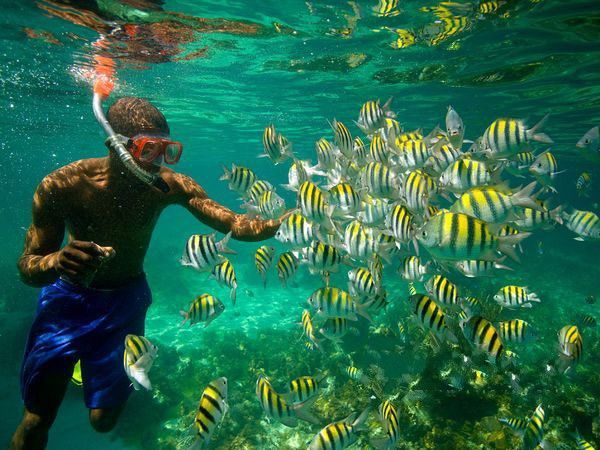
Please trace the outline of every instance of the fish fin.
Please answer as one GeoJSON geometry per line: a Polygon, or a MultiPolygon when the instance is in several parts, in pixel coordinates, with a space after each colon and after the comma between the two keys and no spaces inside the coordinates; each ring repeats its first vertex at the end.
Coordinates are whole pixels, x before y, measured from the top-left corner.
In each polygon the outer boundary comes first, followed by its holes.
{"type": "Polygon", "coordinates": [[[367,302],[362,304],[356,303],[356,310],[357,314],[363,317],[372,323],[373,321],[367,310],[373,304],[375,300],[371,300],[367,302]]]}
{"type": "Polygon", "coordinates": [[[315,396],[301,403],[296,404],[290,407],[295,411],[297,419],[305,421],[314,424],[319,424],[319,419],[312,414],[309,410],[316,400],[317,400],[318,396],[315,396]]]}
{"type": "Polygon", "coordinates": [[[179,314],[184,318],[182,322],[181,322],[179,326],[181,327],[182,326],[186,323],[189,318],[188,312],[184,311],[185,310],[180,310],[179,314]]]}
{"type": "Polygon", "coordinates": [[[583,239],[585,238],[583,238],[579,236],[577,237],[575,237],[574,240],[582,242],[586,241],[583,239]]]}
{"type": "Polygon", "coordinates": [[[545,209],[535,201],[535,196],[533,192],[536,186],[536,181],[534,181],[529,184],[517,192],[513,194],[510,198],[513,205],[532,209],[540,211],[545,209]]]}
{"type": "Polygon", "coordinates": [[[281,184],[280,186],[287,190],[291,191],[296,192],[298,191],[298,187],[295,187],[290,184],[281,184]]]}
{"type": "Polygon", "coordinates": [[[298,423],[298,418],[296,417],[284,417],[278,420],[285,425],[292,428],[296,427],[298,423]]]}
{"type": "Polygon", "coordinates": [[[544,133],[538,133],[537,131],[542,128],[549,117],[549,114],[546,114],[539,122],[530,129],[526,131],[527,137],[538,142],[550,144],[554,142],[551,138],[544,133]]]}
{"type": "Polygon", "coordinates": [[[147,390],[151,390],[152,388],[150,380],[149,380],[147,371],[145,368],[137,366],[137,363],[129,367],[130,378],[136,390],[139,390],[139,386],[143,387],[147,390]],[[137,383],[138,387],[135,387],[137,383]]]}
{"type": "Polygon", "coordinates": [[[515,251],[513,246],[519,244],[523,240],[532,234],[527,232],[525,233],[520,233],[515,235],[511,235],[498,237],[498,250],[502,253],[506,255],[510,258],[517,262],[521,262],[519,258],[515,251]]]}
{"type": "Polygon", "coordinates": [[[231,177],[232,171],[230,171],[227,167],[223,166],[223,171],[224,171],[223,175],[220,176],[219,180],[223,181],[224,180],[229,180],[231,177]]]}
{"type": "Polygon", "coordinates": [[[217,249],[220,253],[233,254],[237,254],[237,252],[227,247],[227,245],[232,235],[232,231],[229,231],[224,237],[223,239],[216,244],[217,249]]]}
{"type": "Polygon", "coordinates": [[[363,411],[355,420],[353,420],[351,424],[354,429],[359,430],[361,429],[367,418],[370,411],[370,407],[366,407],[363,411]]]}
{"type": "Polygon", "coordinates": [[[230,291],[230,300],[232,301],[232,305],[235,306],[236,302],[237,290],[237,286],[234,286],[230,291]]]}

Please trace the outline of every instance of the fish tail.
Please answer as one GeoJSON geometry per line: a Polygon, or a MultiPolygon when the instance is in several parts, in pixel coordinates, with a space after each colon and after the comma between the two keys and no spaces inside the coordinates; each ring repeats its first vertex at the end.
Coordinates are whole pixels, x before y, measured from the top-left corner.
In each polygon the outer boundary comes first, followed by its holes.
{"type": "Polygon", "coordinates": [[[376,449],[379,450],[389,450],[393,448],[389,437],[384,438],[376,439],[370,441],[370,445],[376,449]]]}
{"type": "Polygon", "coordinates": [[[237,286],[235,286],[231,288],[230,293],[230,299],[232,302],[233,306],[235,306],[237,293],[237,286]]]}
{"type": "Polygon", "coordinates": [[[528,130],[526,132],[528,138],[535,141],[548,144],[552,144],[554,142],[549,136],[544,133],[538,133],[537,131],[542,128],[549,117],[549,114],[546,114],[535,126],[528,130]]]}
{"type": "Polygon", "coordinates": [[[227,167],[223,165],[223,175],[220,176],[219,180],[223,181],[224,180],[229,180],[231,177],[232,171],[227,168],[227,167]]]}
{"type": "Polygon", "coordinates": [[[188,312],[184,311],[185,310],[180,310],[179,314],[183,317],[183,319],[179,326],[181,327],[182,326],[186,323],[189,318],[189,316],[188,312]]]}
{"type": "Polygon", "coordinates": [[[515,251],[514,246],[518,244],[523,240],[531,235],[531,233],[518,233],[520,234],[510,235],[498,237],[498,250],[512,259],[517,262],[521,262],[519,258],[515,251]]]}
{"type": "Polygon", "coordinates": [[[517,192],[511,196],[511,203],[516,206],[524,207],[540,211],[543,211],[543,207],[536,202],[535,201],[535,196],[533,192],[536,186],[536,181],[533,181],[522,189],[517,192]]]}
{"type": "Polygon", "coordinates": [[[216,244],[217,250],[221,253],[233,254],[237,254],[237,252],[229,248],[227,245],[231,237],[232,233],[231,231],[225,235],[223,239],[216,244]]]}
{"type": "Polygon", "coordinates": [[[296,404],[291,407],[295,412],[297,418],[304,421],[314,424],[319,424],[320,420],[309,411],[310,408],[314,403],[319,396],[315,396],[301,403],[296,404]]]}
{"type": "Polygon", "coordinates": [[[370,407],[366,407],[363,411],[352,423],[352,427],[356,429],[360,429],[365,422],[367,418],[370,411],[370,407]]]}
{"type": "Polygon", "coordinates": [[[363,317],[372,323],[373,321],[367,310],[370,306],[370,305],[374,303],[374,300],[371,300],[367,302],[362,304],[357,303],[356,306],[356,310],[357,314],[363,317]]]}

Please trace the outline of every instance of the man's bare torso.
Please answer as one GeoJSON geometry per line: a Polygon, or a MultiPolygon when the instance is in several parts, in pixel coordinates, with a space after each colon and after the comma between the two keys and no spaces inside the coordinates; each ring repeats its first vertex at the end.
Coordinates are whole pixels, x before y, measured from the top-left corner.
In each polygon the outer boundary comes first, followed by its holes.
{"type": "Polygon", "coordinates": [[[75,162],[66,166],[50,175],[64,191],[60,193],[66,229],[70,240],[92,241],[102,246],[112,247],[116,252],[115,257],[100,269],[94,278],[91,286],[108,287],[118,285],[143,272],[143,263],[157,219],[166,205],[165,196],[131,178],[114,179],[109,176],[109,158],[95,158],[75,162]]]}

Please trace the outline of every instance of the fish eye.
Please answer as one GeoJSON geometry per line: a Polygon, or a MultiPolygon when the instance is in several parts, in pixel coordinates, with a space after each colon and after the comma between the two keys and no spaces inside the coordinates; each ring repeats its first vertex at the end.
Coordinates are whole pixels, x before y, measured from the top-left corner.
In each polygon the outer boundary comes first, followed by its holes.
{"type": "Polygon", "coordinates": [[[424,229],[421,234],[423,236],[421,237],[426,237],[427,235],[427,233],[424,229]]]}

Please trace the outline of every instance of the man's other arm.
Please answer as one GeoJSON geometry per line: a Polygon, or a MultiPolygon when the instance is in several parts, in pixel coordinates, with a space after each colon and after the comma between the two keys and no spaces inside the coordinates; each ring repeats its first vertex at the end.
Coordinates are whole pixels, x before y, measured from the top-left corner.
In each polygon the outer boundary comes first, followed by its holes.
{"type": "Polygon", "coordinates": [[[170,183],[173,189],[173,202],[182,205],[203,223],[218,231],[225,233],[231,232],[234,239],[245,241],[261,241],[274,236],[281,222],[280,220],[270,220],[250,219],[246,214],[238,214],[209,198],[203,188],[190,177],[171,171],[170,183]]]}

